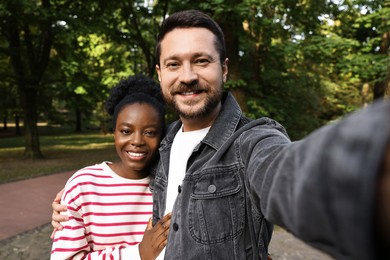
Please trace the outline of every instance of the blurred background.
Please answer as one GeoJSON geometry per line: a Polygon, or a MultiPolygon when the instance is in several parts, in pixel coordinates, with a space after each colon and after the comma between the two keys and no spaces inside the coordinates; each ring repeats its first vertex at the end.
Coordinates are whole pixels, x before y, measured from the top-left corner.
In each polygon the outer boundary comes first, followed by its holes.
{"type": "MultiPolygon", "coordinates": [[[[172,12],[185,9],[200,9],[214,18],[221,26],[225,33],[229,66],[229,79],[225,87],[234,93],[245,113],[251,117],[269,116],[277,120],[286,127],[292,139],[299,139],[318,127],[334,120],[377,99],[389,97],[390,0],[212,0],[208,1],[186,0],[143,1],[115,0],[3,0],[0,4],[0,107],[2,137],[11,135],[23,137],[23,158],[41,158],[46,155],[42,146],[40,126],[63,129],[75,133],[92,130],[105,134],[109,132],[109,122],[104,110],[104,102],[111,88],[122,78],[139,72],[155,78],[155,61],[154,52],[155,40],[162,20],[172,12]]],[[[176,116],[170,113],[166,121],[172,121],[176,116]]]]}

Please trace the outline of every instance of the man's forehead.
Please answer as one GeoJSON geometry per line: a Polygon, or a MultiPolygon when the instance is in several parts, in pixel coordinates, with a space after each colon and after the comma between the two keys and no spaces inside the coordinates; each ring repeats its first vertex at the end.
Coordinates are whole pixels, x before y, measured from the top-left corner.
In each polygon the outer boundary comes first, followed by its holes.
{"type": "Polygon", "coordinates": [[[161,41],[161,44],[168,43],[172,44],[175,43],[179,43],[189,38],[192,39],[198,39],[214,41],[216,37],[215,36],[211,31],[205,28],[197,27],[192,27],[190,28],[176,28],[171,31],[167,33],[161,41]]]}
{"type": "Polygon", "coordinates": [[[180,53],[191,53],[198,56],[203,55],[210,55],[214,53],[213,57],[216,52],[215,43],[216,39],[213,33],[207,29],[203,28],[176,28],[165,35],[165,36],[161,42],[161,55],[164,56],[180,55],[180,53]]]}

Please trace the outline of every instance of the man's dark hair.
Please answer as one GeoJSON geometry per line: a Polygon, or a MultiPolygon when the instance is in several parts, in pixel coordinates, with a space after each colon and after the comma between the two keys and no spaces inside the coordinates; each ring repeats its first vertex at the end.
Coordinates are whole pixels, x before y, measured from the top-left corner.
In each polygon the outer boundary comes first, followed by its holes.
{"type": "Polygon", "coordinates": [[[225,41],[223,32],[220,27],[212,18],[205,14],[197,10],[187,10],[179,12],[173,14],[163,21],[157,40],[157,43],[155,53],[155,57],[158,65],[160,65],[161,46],[161,42],[164,38],[166,34],[173,30],[177,28],[204,28],[210,30],[215,36],[215,47],[219,54],[221,63],[222,65],[226,57],[226,52],[225,41]]]}
{"type": "Polygon", "coordinates": [[[152,79],[146,76],[142,75],[134,75],[136,76],[131,76],[126,79],[122,79],[111,91],[110,95],[106,102],[105,106],[108,114],[112,116],[113,122],[113,127],[115,128],[118,115],[120,111],[128,105],[135,103],[145,103],[149,104],[156,109],[159,115],[163,131],[165,128],[165,108],[164,101],[162,97],[161,89],[157,83],[152,79]]]}

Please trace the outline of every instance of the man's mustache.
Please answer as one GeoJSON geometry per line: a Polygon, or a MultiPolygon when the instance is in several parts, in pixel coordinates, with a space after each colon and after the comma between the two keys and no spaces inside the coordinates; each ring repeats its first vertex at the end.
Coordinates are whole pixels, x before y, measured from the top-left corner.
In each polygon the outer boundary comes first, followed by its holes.
{"type": "Polygon", "coordinates": [[[173,89],[172,93],[179,93],[192,91],[197,92],[203,91],[206,89],[197,82],[192,82],[194,83],[184,84],[182,83],[177,86],[173,89]]]}

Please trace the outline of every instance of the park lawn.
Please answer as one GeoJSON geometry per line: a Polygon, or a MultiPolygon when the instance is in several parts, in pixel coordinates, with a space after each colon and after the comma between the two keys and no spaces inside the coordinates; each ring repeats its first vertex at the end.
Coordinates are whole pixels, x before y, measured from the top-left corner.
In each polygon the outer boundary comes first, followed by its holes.
{"type": "Polygon", "coordinates": [[[74,171],[82,167],[106,161],[117,161],[118,157],[115,151],[113,136],[110,134],[104,135],[96,131],[90,131],[83,133],[71,133],[70,131],[63,133],[53,129],[50,131],[41,131],[45,134],[40,134],[40,142],[41,148],[44,158],[37,160],[27,160],[23,158],[24,146],[24,136],[0,137],[0,183],[4,183],[51,174],[69,171],[74,171]]]}

